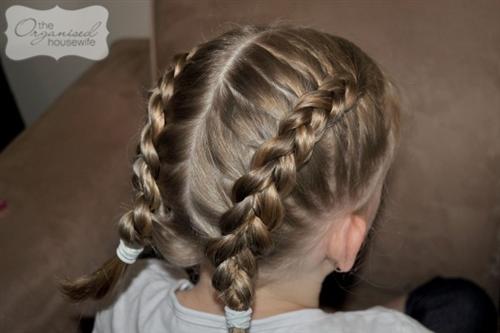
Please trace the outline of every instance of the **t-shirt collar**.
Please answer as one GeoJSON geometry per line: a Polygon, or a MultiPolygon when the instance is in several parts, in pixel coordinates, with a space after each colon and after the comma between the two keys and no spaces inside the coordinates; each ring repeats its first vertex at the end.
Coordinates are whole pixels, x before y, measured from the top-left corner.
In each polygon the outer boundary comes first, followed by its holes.
{"type": "MultiPolygon", "coordinates": [[[[168,299],[175,316],[182,320],[192,323],[208,327],[226,329],[226,321],[224,316],[200,311],[186,307],[179,302],[174,291],[181,290],[187,290],[194,286],[192,282],[187,279],[179,279],[173,287],[169,290],[168,299]]],[[[251,320],[251,328],[258,330],[261,329],[269,329],[287,326],[295,326],[306,321],[319,319],[331,315],[318,308],[314,309],[301,309],[279,314],[264,318],[251,320]]]]}

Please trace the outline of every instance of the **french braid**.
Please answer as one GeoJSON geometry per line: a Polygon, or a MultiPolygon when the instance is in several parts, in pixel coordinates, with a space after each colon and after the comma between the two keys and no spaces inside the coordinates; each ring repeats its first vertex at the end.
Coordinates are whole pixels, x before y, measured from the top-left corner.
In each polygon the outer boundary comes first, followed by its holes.
{"type": "MultiPolygon", "coordinates": [[[[166,108],[174,90],[175,79],[182,71],[187,62],[194,56],[199,47],[195,47],[188,52],[174,55],[172,64],[157,81],[157,85],[148,91],[147,118],[140,134],[140,139],[136,148],[137,154],[133,163],[133,170],[132,183],[135,194],[133,208],[121,216],[118,222],[118,230],[120,238],[127,243],[137,247],[152,246],[153,223],[160,223],[158,220],[159,208],[165,209],[157,182],[160,169],[160,162],[156,147],[158,138],[165,126],[165,116],[166,108]]],[[[119,279],[129,266],[115,255],[93,273],[72,280],[66,279],[59,279],[59,284],[62,292],[72,301],[80,301],[90,297],[96,299],[104,297],[116,284],[119,279]]]]}
{"type": "MultiPolygon", "coordinates": [[[[282,222],[284,214],[282,200],[293,190],[297,171],[310,159],[315,143],[320,140],[331,119],[335,122],[347,112],[353,108],[358,98],[356,88],[356,78],[347,72],[342,72],[322,80],[317,90],[305,93],[299,98],[292,112],[280,122],[277,136],[263,143],[255,153],[252,159],[249,172],[238,179],[232,187],[232,208],[225,212],[220,219],[221,237],[208,242],[206,253],[216,269],[212,280],[214,288],[220,292],[225,303],[232,309],[239,311],[251,308],[254,294],[254,281],[257,271],[256,257],[266,254],[273,246],[271,234],[282,222]]],[[[236,327],[232,332],[239,332],[236,327]]]]}

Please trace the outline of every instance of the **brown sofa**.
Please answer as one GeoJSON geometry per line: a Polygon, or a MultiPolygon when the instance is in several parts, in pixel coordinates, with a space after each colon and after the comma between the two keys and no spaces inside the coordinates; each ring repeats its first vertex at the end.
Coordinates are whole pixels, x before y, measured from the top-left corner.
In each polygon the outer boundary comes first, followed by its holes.
{"type": "Polygon", "coordinates": [[[498,307],[500,283],[500,100],[500,22],[497,18],[500,3],[492,1],[475,2],[443,0],[438,2],[362,1],[230,1],[167,0],[154,2],[154,28],[153,43],[143,40],[123,40],[112,45],[109,57],[98,62],[77,82],[68,89],[35,124],[20,135],[0,156],[0,196],[8,201],[9,209],[0,214],[3,269],[0,278],[3,291],[0,300],[0,332],[88,332],[97,303],[67,304],[56,291],[54,276],[80,274],[92,270],[114,253],[118,240],[115,222],[131,203],[130,187],[131,159],[145,107],[144,92],[176,53],[188,51],[192,46],[229,28],[231,24],[262,23],[278,20],[306,25],[348,38],[372,55],[395,79],[402,91],[403,119],[402,144],[389,180],[389,200],[368,252],[342,307],[348,310],[384,303],[401,292],[407,291],[435,275],[465,277],[484,287],[498,307]]]}

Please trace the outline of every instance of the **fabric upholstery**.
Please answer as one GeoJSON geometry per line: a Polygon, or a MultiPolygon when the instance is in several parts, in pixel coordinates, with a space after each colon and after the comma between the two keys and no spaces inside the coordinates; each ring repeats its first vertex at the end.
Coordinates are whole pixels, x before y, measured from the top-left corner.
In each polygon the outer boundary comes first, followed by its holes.
{"type": "Polygon", "coordinates": [[[157,71],[163,69],[177,52],[187,52],[194,45],[215,36],[236,24],[255,23],[260,24],[278,20],[305,25],[347,38],[357,44],[376,60],[395,80],[402,92],[402,138],[401,147],[389,178],[389,195],[386,209],[377,226],[376,233],[362,269],[356,273],[359,280],[348,294],[345,307],[349,309],[361,308],[387,300],[403,291],[407,291],[435,275],[467,277],[481,285],[498,304],[500,271],[500,183],[498,175],[500,167],[500,97],[498,93],[500,84],[500,21],[497,14],[500,10],[500,3],[492,1],[400,1],[394,0],[364,1],[248,1],[214,0],[206,1],[188,0],[178,1],[169,0],[154,2],[157,71]]]}
{"type": "Polygon", "coordinates": [[[65,92],[36,123],[18,136],[0,156],[0,196],[8,202],[8,208],[0,214],[2,229],[0,236],[2,266],[0,276],[0,332],[77,332],[80,317],[94,315],[94,303],[68,304],[56,289],[55,276],[73,277],[89,272],[113,255],[119,239],[115,225],[125,208],[131,206],[130,182],[132,171],[130,161],[135,149],[134,141],[138,136],[139,124],[144,113],[143,90],[150,84],[149,43],[144,39],[127,39],[112,44],[108,57],[98,62],[65,92]]]}

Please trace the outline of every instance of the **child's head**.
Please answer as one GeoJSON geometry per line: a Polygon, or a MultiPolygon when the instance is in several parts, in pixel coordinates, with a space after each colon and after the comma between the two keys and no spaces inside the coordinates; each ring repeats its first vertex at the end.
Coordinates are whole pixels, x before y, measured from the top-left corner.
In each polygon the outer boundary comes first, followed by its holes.
{"type": "MultiPolygon", "coordinates": [[[[227,307],[240,311],[251,308],[257,283],[265,283],[297,271],[309,250],[335,221],[346,212],[370,217],[377,207],[373,203],[394,157],[399,135],[399,109],[394,85],[373,60],[354,44],[345,39],[307,27],[284,24],[239,26],[184,53],[178,54],[150,93],[147,118],[138,146],[138,154],[133,166],[133,184],[137,194],[134,208],[119,220],[119,237],[133,246],[149,246],[171,264],[182,268],[208,263],[214,270],[212,282],[227,307]]],[[[128,265],[114,256],[94,273],[65,286],[65,290],[72,298],[101,297],[114,285],[128,265]]],[[[331,258],[335,266],[340,258],[331,258]]]]}

